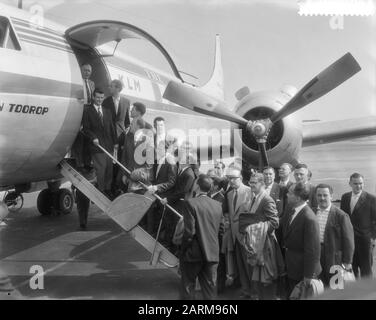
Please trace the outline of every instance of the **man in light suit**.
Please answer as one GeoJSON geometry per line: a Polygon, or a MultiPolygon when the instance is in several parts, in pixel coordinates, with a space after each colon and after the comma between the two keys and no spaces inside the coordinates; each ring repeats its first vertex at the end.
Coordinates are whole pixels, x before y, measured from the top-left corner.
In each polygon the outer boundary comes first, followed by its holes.
{"type": "Polygon", "coordinates": [[[372,276],[373,249],[374,249],[376,240],[376,197],[363,190],[364,184],[364,179],[362,175],[358,173],[355,173],[350,176],[350,181],[349,183],[353,191],[351,192],[343,194],[341,200],[341,209],[349,215],[354,229],[355,250],[353,260],[353,269],[354,273],[358,278],[359,274],[359,268],[361,277],[368,277],[372,276]]]}
{"type": "Polygon", "coordinates": [[[318,219],[320,230],[321,256],[321,266],[323,270],[320,277],[325,286],[329,286],[331,274],[330,273],[330,268],[335,265],[342,266],[349,272],[352,268],[352,262],[354,251],[354,234],[352,225],[349,216],[343,211],[332,204],[332,200],[333,190],[331,186],[326,184],[319,184],[316,188],[316,194],[318,205],[314,210],[318,219]]]}
{"type": "Polygon", "coordinates": [[[101,107],[104,99],[104,92],[98,89],[95,89],[93,95],[93,103],[90,105],[85,107],[83,118],[83,129],[84,133],[90,140],[91,144],[90,148],[97,179],[98,189],[103,193],[112,198],[111,189],[112,178],[113,176],[112,171],[113,169],[112,160],[101,150],[96,146],[100,145],[113,155],[114,149],[118,147],[116,132],[112,120],[112,115],[109,109],[101,107]]]}
{"type": "MultiPolygon", "coordinates": [[[[126,130],[130,124],[130,116],[129,114],[130,104],[129,100],[122,96],[120,94],[123,88],[123,83],[119,80],[116,79],[111,81],[110,88],[111,96],[108,96],[103,102],[103,107],[111,111],[114,127],[115,127],[118,140],[118,144],[121,145],[125,137],[126,130]]],[[[116,178],[118,174],[119,169],[117,165],[113,165],[113,177],[112,192],[116,194],[120,187],[116,178]]],[[[120,152],[116,157],[121,160],[120,152]]]]}
{"type": "Polygon", "coordinates": [[[128,127],[129,127],[130,123],[129,108],[130,110],[130,101],[120,94],[123,88],[123,83],[119,80],[116,79],[111,81],[110,88],[111,96],[107,97],[103,102],[103,107],[107,108],[111,111],[115,128],[116,128],[117,137],[119,138],[122,133],[123,135],[128,127]]]}
{"type": "Polygon", "coordinates": [[[239,229],[240,233],[245,233],[248,226],[262,222],[266,222],[267,225],[266,238],[264,246],[261,250],[269,253],[266,255],[263,254],[263,263],[259,263],[259,261],[254,261],[252,279],[257,285],[258,296],[260,300],[274,300],[276,295],[276,281],[284,272],[284,264],[280,249],[274,234],[274,230],[279,226],[279,220],[276,205],[272,197],[268,195],[265,189],[265,175],[258,173],[254,173],[250,179],[249,184],[254,194],[254,200],[249,212],[241,213],[239,217],[239,229]],[[264,270],[268,270],[268,272],[264,272],[264,270]]]}
{"type": "Polygon", "coordinates": [[[227,193],[223,205],[223,211],[225,219],[225,223],[227,226],[223,240],[224,251],[228,254],[235,254],[236,269],[239,277],[242,290],[241,298],[251,298],[251,268],[246,261],[246,252],[241,242],[243,237],[239,231],[239,215],[243,212],[249,212],[252,200],[252,192],[250,187],[246,186],[242,183],[241,170],[239,167],[231,166],[227,170],[226,175],[229,181],[230,189],[227,193]]]}
{"type": "MultiPolygon", "coordinates": [[[[78,134],[73,144],[71,149],[71,153],[72,157],[76,159],[76,165],[79,170],[83,170],[83,166],[87,170],[91,168],[91,162],[92,160],[90,156],[90,143],[87,137],[85,136],[81,126],[81,129],[78,134]]],[[[95,89],[95,85],[94,81],[90,80],[92,72],[92,66],[88,63],[83,63],[81,66],[81,73],[83,81],[84,89],[84,105],[91,105],[93,97],[93,93],[95,89]]]]}
{"type": "Polygon", "coordinates": [[[92,68],[90,64],[86,62],[81,65],[81,72],[84,84],[84,104],[90,105],[93,101],[93,94],[95,89],[95,85],[94,81],[90,80],[90,78],[92,74],[92,68]]]}
{"type": "Polygon", "coordinates": [[[186,201],[185,210],[183,210],[184,230],[181,247],[180,263],[181,277],[181,297],[184,299],[194,299],[196,279],[197,277],[200,284],[204,300],[211,300],[216,298],[216,277],[219,254],[218,234],[222,216],[222,209],[220,203],[210,198],[207,193],[211,190],[212,181],[207,175],[201,174],[197,180],[198,189],[195,193],[195,197],[186,201]]]}
{"type": "Polygon", "coordinates": [[[285,259],[287,275],[287,291],[289,296],[294,288],[299,282],[304,280],[306,285],[310,285],[312,279],[316,278],[321,274],[320,257],[320,230],[316,215],[306,203],[309,198],[310,190],[308,186],[301,182],[299,182],[289,189],[288,196],[288,201],[289,205],[287,207],[293,209],[283,215],[281,220],[283,235],[283,241],[285,249],[285,259]]]}

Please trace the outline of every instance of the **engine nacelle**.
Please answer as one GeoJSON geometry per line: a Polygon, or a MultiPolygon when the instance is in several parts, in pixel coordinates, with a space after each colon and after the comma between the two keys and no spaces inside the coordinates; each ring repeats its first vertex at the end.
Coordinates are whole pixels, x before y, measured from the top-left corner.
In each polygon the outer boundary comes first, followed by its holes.
{"type": "MultiPolygon", "coordinates": [[[[302,126],[300,121],[298,121],[294,115],[290,115],[285,118],[275,123],[271,129],[266,143],[267,153],[270,166],[279,167],[282,163],[287,162],[295,165],[298,161],[298,157],[302,144],[302,126]]],[[[241,116],[248,120],[256,120],[269,118],[286,104],[296,92],[295,88],[291,86],[285,86],[278,92],[261,92],[251,93],[245,88],[238,91],[236,95],[239,101],[235,107],[235,112],[241,116]]],[[[244,130],[235,130],[235,146],[237,154],[242,154],[242,159],[256,168],[259,164],[259,158],[258,145],[251,133],[244,130]],[[242,145],[241,150],[238,150],[238,145],[242,145]]],[[[232,128],[239,129],[238,125],[234,124],[232,128]]]]}

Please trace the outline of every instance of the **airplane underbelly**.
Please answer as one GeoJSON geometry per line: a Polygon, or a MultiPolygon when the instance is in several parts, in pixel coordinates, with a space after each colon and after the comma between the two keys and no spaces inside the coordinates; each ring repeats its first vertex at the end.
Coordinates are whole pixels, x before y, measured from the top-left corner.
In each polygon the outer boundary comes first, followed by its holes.
{"type": "Polygon", "coordinates": [[[57,165],[66,154],[78,131],[82,116],[82,104],[77,99],[58,97],[35,95],[7,94],[0,92],[0,186],[11,185],[48,179],[58,174],[57,165]]]}

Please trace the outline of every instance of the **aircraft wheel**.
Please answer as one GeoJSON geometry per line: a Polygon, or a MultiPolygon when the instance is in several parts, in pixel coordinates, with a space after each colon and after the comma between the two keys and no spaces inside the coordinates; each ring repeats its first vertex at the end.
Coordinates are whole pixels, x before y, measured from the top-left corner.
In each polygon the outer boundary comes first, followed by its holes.
{"type": "Polygon", "coordinates": [[[5,196],[3,200],[4,202],[8,207],[9,211],[13,212],[17,212],[18,211],[23,207],[24,199],[22,195],[20,193],[12,191],[13,192],[8,192],[5,196]]]}
{"type": "Polygon", "coordinates": [[[53,199],[53,194],[50,190],[46,189],[43,189],[39,194],[37,200],[37,208],[41,215],[49,215],[52,213],[53,199]]]}
{"type": "Polygon", "coordinates": [[[61,189],[58,191],[57,198],[57,202],[55,208],[59,211],[64,214],[68,214],[72,212],[74,201],[74,199],[72,193],[67,189],[61,189]]]}

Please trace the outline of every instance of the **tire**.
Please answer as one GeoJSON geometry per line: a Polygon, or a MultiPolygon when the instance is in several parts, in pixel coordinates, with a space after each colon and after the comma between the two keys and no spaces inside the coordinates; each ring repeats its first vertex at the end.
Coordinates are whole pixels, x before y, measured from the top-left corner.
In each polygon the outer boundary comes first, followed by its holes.
{"type": "Polygon", "coordinates": [[[11,192],[7,193],[3,200],[6,204],[8,207],[9,211],[13,212],[17,212],[18,211],[23,207],[24,199],[22,195],[23,194],[18,193],[13,191],[14,192],[11,192]]]}
{"type": "Polygon", "coordinates": [[[49,215],[52,213],[53,199],[53,193],[49,190],[47,189],[43,189],[39,194],[37,200],[37,208],[41,215],[49,215]]]}
{"type": "Polygon", "coordinates": [[[73,207],[74,203],[74,199],[72,193],[67,189],[60,189],[57,194],[57,196],[55,208],[63,214],[68,214],[72,212],[73,207]]]}

